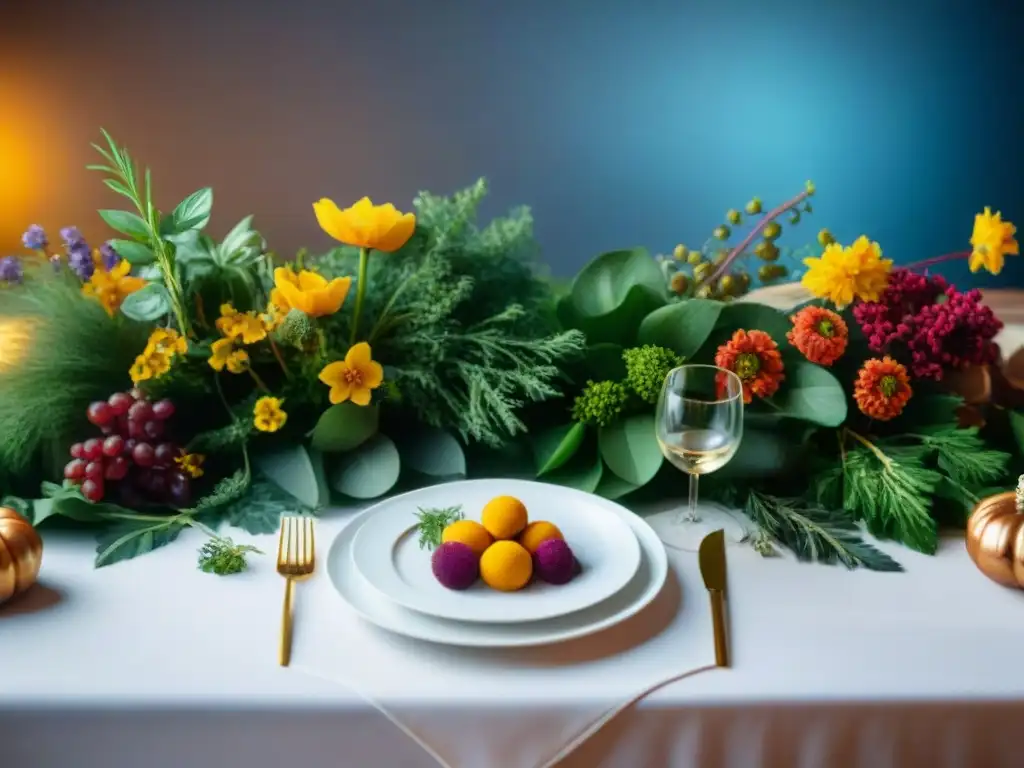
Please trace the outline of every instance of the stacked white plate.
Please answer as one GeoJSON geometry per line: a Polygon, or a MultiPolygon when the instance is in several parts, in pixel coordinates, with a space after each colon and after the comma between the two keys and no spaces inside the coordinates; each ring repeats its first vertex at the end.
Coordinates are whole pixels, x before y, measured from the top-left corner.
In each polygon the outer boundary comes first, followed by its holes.
{"type": "Polygon", "coordinates": [[[488,479],[456,482],[421,489],[377,503],[353,519],[332,543],[327,556],[328,575],[343,601],[363,619],[391,632],[431,642],[472,647],[523,647],[561,642],[604,630],[636,614],[658,595],[667,577],[667,557],[660,539],[645,521],[614,502],[568,488],[529,481],[488,479]],[[492,590],[481,582],[462,592],[443,588],[432,575],[430,550],[420,548],[416,514],[421,510],[460,506],[466,518],[479,521],[483,506],[495,496],[512,495],[525,503],[531,520],[546,520],[558,526],[580,563],[582,571],[567,585],[554,586],[536,580],[521,591],[508,593],[492,590]]]}

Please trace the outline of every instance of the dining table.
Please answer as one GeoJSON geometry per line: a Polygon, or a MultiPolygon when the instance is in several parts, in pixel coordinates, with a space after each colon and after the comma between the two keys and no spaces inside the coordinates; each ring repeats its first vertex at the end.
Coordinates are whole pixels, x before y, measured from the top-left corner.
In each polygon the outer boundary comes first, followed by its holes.
{"type": "MultiPolygon", "coordinates": [[[[94,543],[87,532],[43,529],[43,565],[37,585],[0,608],[0,765],[4,768],[276,768],[283,765],[304,768],[683,768],[694,766],[1009,768],[1022,765],[1019,728],[1024,719],[1024,592],[989,581],[968,556],[962,532],[944,533],[934,556],[918,553],[892,542],[869,540],[904,566],[898,573],[801,562],[786,553],[766,558],[745,540],[742,514],[711,505],[698,523],[679,521],[683,498],[645,504],[622,502],[667,544],[665,582],[651,602],[633,616],[593,634],[534,647],[470,648],[412,638],[372,625],[343,600],[320,560],[311,578],[295,585],[293,656],[288,667],[277,664],[284,582],[275,570],[276,537],[230,532],[235,541],[259,548],[243,573],[217,577],[196,568],[202,533],[187,529],[174,543],[133,559],[94,569],[94,543]],[[696,552],[690,527],[725,530],[730,667],[716,666],[711,611],[696,552]]],[[[318,551],[326,553],[367,504],[322,509],[315,524],[318,551]]]]}

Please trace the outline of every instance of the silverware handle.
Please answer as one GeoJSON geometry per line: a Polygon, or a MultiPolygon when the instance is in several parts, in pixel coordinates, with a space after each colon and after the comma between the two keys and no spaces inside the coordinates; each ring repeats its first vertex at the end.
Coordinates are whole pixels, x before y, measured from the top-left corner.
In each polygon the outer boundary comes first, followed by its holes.
{"type": "Polygon", "coordinates": [[[279,665],[286,668],[290,662],[292,642],[292,624],[294,585],[294,580],[287,577],[283,608],[280,643],[279,650],[279,665]]]}
{"type": "Polygon", "coordinates": [[[726,625],[724,593],[717,590],[709,591],[712,614],[716,665],[722,667],[730,667],[728,638],[726,625]]]}

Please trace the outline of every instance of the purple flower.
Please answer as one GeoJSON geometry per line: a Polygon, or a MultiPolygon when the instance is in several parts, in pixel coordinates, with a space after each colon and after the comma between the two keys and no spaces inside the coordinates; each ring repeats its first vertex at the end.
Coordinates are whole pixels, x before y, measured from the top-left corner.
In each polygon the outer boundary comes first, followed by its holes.
{"type": "Polygon", "coordinates": [[[65,227],[60,230],[60,235],[63,240],[65,245],[69,250],[78,245],[86,243],[84,237],[77,227],[71,226],[69,227],[65,227]]]}
{"type": "Polygon", "coordinates": [[[23,272],[20,260],[14,256],[8,256],[0,259],[0,281],[11,283],[20,283],[23,278],[23,272]]]}
{"type": "Polygon", "coordinates": [[[103,266],[106,271],[111,271],[121,260],[120,256],[109,241],[101,245],[99,249],[103,266]]]}
{"type": "Polygon", "coordinates": [[[90,248],[84,241],[68,248],[68,262],[70,267],[78,276],[83,282],[89,280],[92,276],[95,270],[95,266],[90,248]]]}
{"type": "Polygon", "coordinates": [[[32,250],[44,250],[48,245],[48,240],[44,230],[40,225],[32,224],[22,236],[22,241],[25,247],[32,250]]]}

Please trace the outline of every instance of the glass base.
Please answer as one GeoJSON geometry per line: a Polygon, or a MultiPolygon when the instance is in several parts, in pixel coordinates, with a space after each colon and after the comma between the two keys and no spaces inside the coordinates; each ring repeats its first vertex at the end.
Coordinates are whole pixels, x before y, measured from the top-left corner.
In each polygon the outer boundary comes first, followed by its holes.
{"type": "Polygon", "coordinates": [[[695,514],[691,514],[688,505],[684,503],[674,510],[654,516],[650,520],[662,541],[670,548],[688,552],[697,552],[703,538],[711,532],[721,529],[725,530],[725,539],[728,544],[739,544],[753,529],[741,512],[710,502],[698,502],[695,514]]]}

